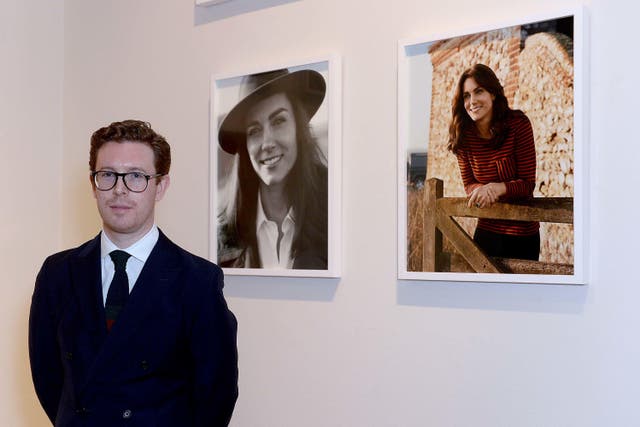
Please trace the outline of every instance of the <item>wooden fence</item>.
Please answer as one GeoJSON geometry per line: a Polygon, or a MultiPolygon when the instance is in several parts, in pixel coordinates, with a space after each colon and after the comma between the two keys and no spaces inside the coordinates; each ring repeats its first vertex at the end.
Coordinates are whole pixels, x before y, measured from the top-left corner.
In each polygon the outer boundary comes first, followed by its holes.
{"type": "Polygon", "coordinates": [[[496,203],[487,208],[468,207],[466,197],[443,198],[443,181],[433,177],[425,182],[425,204],[426,208],[423,226],[423,271],[445,271],[491,273],[548,274],[569,275],[573,274],[573,265],[514,259],[488,257],[484,253],[453,217],[470,217],[562,223],[573,224],[573,198],[537,198],[517,203],[496,203]],[[455,247],[455,252],[448,253],[443,251],[443,236],[455,247]]]}

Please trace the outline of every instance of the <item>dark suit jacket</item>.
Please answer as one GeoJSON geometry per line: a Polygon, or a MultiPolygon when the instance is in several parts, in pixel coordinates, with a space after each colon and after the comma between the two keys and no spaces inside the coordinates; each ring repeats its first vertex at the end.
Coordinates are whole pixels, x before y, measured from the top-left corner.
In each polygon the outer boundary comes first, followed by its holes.
{"type": "Polygon", "coordinates": [[[32,375],[37,395],[47,415],[57,427],[85,426],[96,427],[136,426],[153,427],[227,426],[237,398],[237,373],[236,319],[228,309],[222,293],[224,275],[217,266],[178,247],[161,232],[159,239],[146,262],[125,306],[111,332],[107,334],[101,283],[100,236],[76,248],[61,252],[47,258],[37,278],[29,318],[29,346],[32,375]]]}

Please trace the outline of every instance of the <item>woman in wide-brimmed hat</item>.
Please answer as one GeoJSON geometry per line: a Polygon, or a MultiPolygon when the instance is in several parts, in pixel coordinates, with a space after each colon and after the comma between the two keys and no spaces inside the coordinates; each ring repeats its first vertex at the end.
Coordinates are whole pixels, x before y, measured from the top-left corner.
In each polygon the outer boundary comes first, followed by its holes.
{"type": "Polygon", "coordinates": [[[326,84],[321,74],[312,70],[277,70],[245,77],[241,85],[241,98],[221,123],[218,134],[219,145],[225,151],[236,156],[235,179],[228,179],[228,185],[235,187],[226,192],[229,197],[219,211],[218,262],[223,267],[257,268],[327,269],[327,169],[324,157],[309,129],[309,121],[317,111],[325,96],[326,84]]]}

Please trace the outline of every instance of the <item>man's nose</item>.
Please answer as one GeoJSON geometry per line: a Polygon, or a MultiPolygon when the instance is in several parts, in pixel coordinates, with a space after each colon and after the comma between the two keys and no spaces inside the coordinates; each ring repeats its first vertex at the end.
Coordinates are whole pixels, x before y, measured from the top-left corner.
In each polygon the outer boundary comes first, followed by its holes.
{"type": "Polygon", "coordinates": [[[123,194],[127,192],[128,190],[124,182],[124,176],[117,176],[116,179],[116,183],[113,189],[113,191],[117,194],[123,194]]]}

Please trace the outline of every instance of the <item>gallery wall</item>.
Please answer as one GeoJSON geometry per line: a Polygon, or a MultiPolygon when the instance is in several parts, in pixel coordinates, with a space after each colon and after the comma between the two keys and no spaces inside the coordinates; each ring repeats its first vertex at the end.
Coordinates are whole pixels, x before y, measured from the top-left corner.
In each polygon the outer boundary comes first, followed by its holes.
{"type": "Polygon", "coordinates": [[[640,233],[633,225],[640,179],[635,172],[640,149],[634,136],[635,76],[640,60],[631,54],[638,6],[622,0],[592,0],[585,3],[591,24],[588,68],[589,201],[587,215],[591,257],[588,286],[421,282],[396,280],[396,81],[398,40],[430,34],[451,34],[491,23],[500,24],[575,4],[567,0],[489,0],[483,3],[455,0],[445,8],[437,1],[301,0],[216,20],[210,12],[195,11],[192,2],[65,0],[62,25],[62,2],[20,2],[13,0],[1,4],[2,29],[15,37],[15,45],[0,41],[10,71],[1,78],[3,117],[12,117],[2,124],[3,181],[11,197],[2,203],[2,266],[9,255],[9,281],[0,288],[3,350],[0,362],[6,377],[1,386],[1,425],[47,426],[31,390],[26,361],[26,317],[35,274],[46,253],[83,242],[100,229],[87,177],[88,137],[97,127],[122,118],[145,118],[171,141],[174,158],[171,186],[158,211],[158,224],[175,241],[203,257],[208,255],[209,75],[236,72],[335,53],[341,54],[343,67],[343,212],[343,269],[341,280],[226,277],[226,296],[239,321],[240,394],[232,426],[591,426],[640,424],[635,398],[640,383],[637,365],[640,347],[633,333],[640,320],[638,280],[633,271],[640,233]],[[25,169],[57,177],[43,186],[41,174],[25,174],[25,169]]]}
{"type": "Polygon", "coordinates": [[[0,426],[44,426],[46,418],[39,408],[32,389],[27,354],[27,324],[29,304],[35,276],[45,256],[60,247],[61,173],[63,153],[62,139],[63,1],[39,1],[3,0],[0,4],[0,180],[4,189],[0,204],[0,264],[2,277],[0,285],[0,369],[3,375],[0,384],[0,426]]]}

